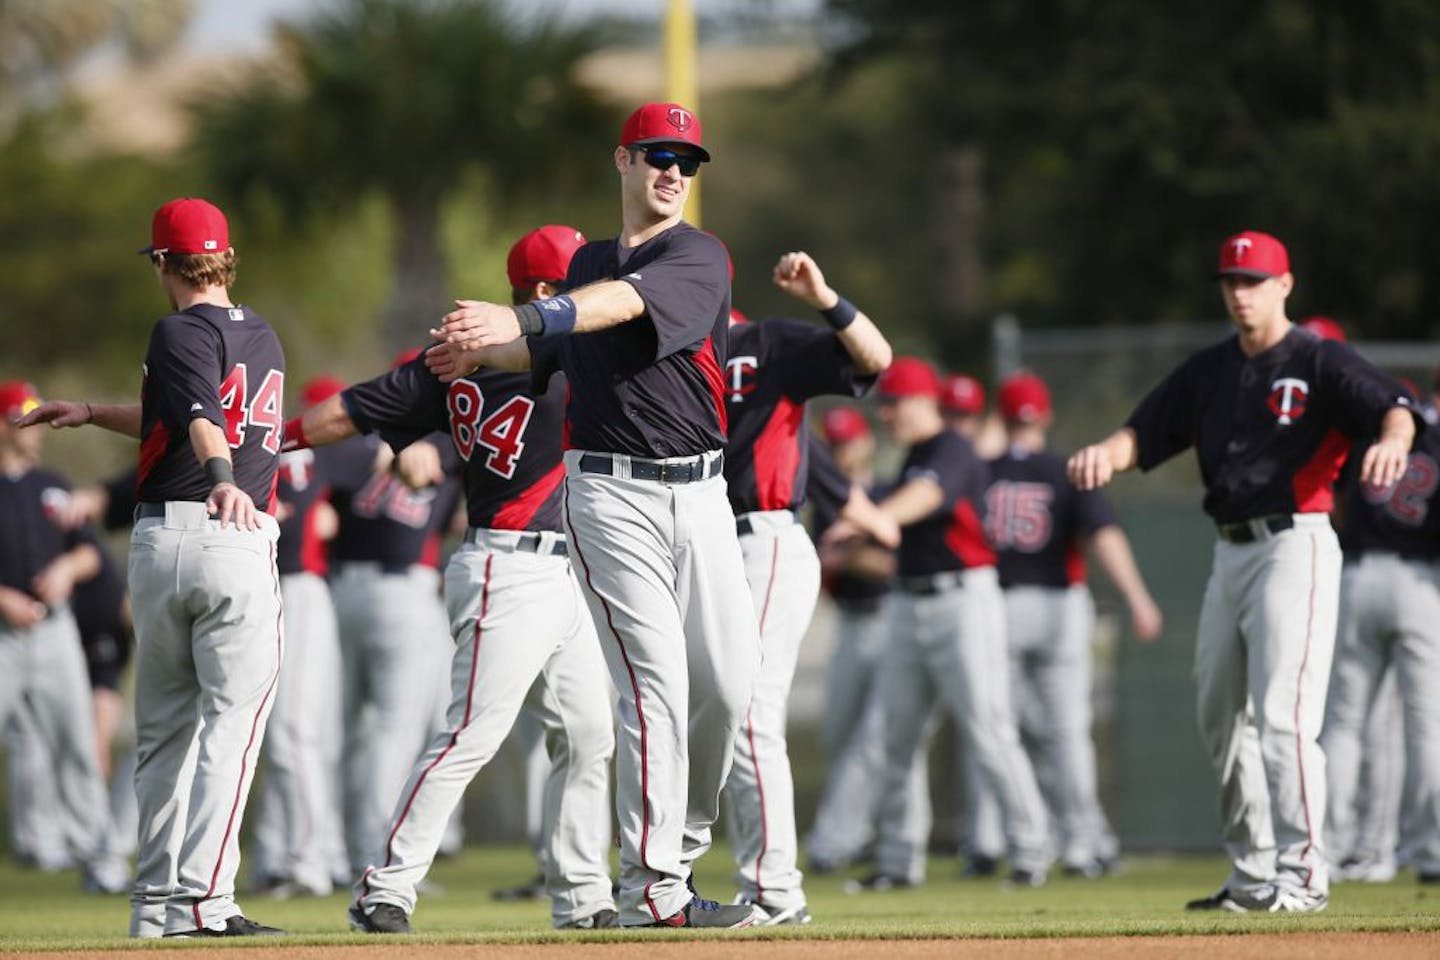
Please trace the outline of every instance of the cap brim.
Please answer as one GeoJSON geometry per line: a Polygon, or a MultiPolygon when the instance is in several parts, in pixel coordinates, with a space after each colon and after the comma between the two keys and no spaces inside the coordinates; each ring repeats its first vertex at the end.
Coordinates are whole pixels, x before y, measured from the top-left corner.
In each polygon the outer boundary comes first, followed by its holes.
{"type": "Polygon", "coordinates": [[[664,144],[691,148],[698,154],[703,162],[709,162],[711,157],[708,151],[702,146],[691,141],[669,138],[647,138],[630,142],[627,146],[644,146],[664,144]]]}
{"type": "Polygon", "coordinates": [[[1265,271],[1235,267],[1219,270],[1215,275],[1216,280],[1228,276],[1239,276],[1254,279],[1267,279],[1275,277],[1279,275],[1265,271]]]}

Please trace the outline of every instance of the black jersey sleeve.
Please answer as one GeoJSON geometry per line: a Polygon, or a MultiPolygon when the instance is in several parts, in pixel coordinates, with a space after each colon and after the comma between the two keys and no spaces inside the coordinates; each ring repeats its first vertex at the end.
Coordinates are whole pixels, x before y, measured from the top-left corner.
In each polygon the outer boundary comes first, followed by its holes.
{"type": "Polygon", "coordinates": [[[806,488],[807,497],[815,507],[817,513],[832,517],[836,516],[849,500],[852,484],[836,463],[828,448],[811,433],[806,432],[809,452],[809,466],[806,488]]]}
{"type": "Polygon", "coordinates": [[[345,408],[358,429],[365,433],[377,432],[393,449],[398,450],[439,430],[448,429],[446,406],[447,387],[425,366],[423,356],[363,383],[348,387],[341,395],[345,408]]]}
{"type": "Polygon", "coordinates": [[[775,355],[772,362],[778,359],[782,378],[782,389],[789,399],[800,402],[822,395],[863,396],[875,381],[875,377],[859,375],[850,356],[834,331],[793,319],[765,320],[775,341],[775,355]]]}
{"type": "Polygon", "coordinates": [[[663,254],[643,266],[640,270],[623,274],[620,279],[631,284],[644,302],[646,314],[653,324],[657,341],[655,359],[660,359],[700,344],[711,333],[728,297],[728,270],[726,254],[719,240],[699,230],[674,231],[663,254]]]}
{"type": "Polygon", "coordinates": [[[227,428],[219,391],[223,376],[221,368],[224,346],[219,332],[202,319],[185,314],[175,314],[163,318],[154,329],[148,351],[145,371],[160,420],[172,435],[184,435],[193,419],[204,418],[222,429],[227,428]]]}
{"type": "MultiPolygon", "coordinates": [[[[1317,361],[1322,384],[1327,396],[1331,397],[1336,424],[1353,440],[1364,440],[1378,435],[1382,419],[1391,407],[1410,405],[1400,385],[1388,375],[1364,359],[1347,343],[1327,339],[1319,344],[1317,361]]],[[[1417,432],[1426,426],[1416,413],[1417,432]]]]}
{"type": "Polygon", "coordinates": [[[1192,361],[1187,361],[1173,371],[1149,392],[1132,413],[1126,424],[1135,434],[1137,449],[1137,466],[1143,471],[1149,471],[1194,444],[1196,396],[1192,361]]]}

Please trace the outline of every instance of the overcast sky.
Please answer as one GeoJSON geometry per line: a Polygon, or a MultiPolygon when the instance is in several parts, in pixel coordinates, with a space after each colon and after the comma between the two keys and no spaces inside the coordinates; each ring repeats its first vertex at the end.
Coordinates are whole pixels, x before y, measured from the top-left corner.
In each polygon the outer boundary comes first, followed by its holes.
{"type": "MultiPolygon", "coordinates": [[[[187,46],[194,50],[249,50],[263,45],[268,37],[269,24],[275,17],[300,18],[308,11],[322,6],[332,0],[196,0],[194,17],[187,33],[187,46]]],[[[512,5],[557,10],[563,13],[585,16],[598,12],[622,12],[637,16],[648,14],[658,19],[666,6],[665,0],[508,0],[512,5]]],[[[703,14],[734,5],[744,0],[691,0],[698,14],[703,14]]],[[[805,12],[815,10],[823,0],[772,0],[775,6],[805,12]]]]}

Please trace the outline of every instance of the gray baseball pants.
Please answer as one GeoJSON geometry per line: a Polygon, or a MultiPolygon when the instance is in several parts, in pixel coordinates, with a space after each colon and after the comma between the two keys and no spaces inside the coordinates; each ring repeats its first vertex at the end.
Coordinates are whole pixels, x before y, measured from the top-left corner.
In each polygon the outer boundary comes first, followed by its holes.
{"type": "Polygon", "coordinates": [[[581,450],[566,451],[565,522],[577,568],[619,698],[617,753],[617,811],[621,840],[620,912],[622,925],[652,924],[679,913],[693,897],[686,885],[694,862],[709,848],[721,791],[732,765],[735,738],[749,706],[761,658],[758,630],[725,484],[721,475],[685,484],[630,479],[630,458],[611,454],[612,475],[580,471],[581,450]]]}

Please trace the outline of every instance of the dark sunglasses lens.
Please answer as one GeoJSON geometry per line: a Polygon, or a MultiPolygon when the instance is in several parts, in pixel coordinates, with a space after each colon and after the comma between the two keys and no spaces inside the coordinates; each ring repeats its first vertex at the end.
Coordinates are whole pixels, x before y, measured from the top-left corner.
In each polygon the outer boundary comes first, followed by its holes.
{"type": "Polygon", "coordinates": [[[645,151],[646,162],[650,165],[661,170],[666,170],[673,165],[677,165],[682,176],[690,177],[698,173],[701,161],[698,157],[681,155],[669,150],[652,150],[645,151]]]}

